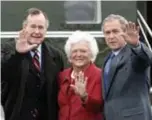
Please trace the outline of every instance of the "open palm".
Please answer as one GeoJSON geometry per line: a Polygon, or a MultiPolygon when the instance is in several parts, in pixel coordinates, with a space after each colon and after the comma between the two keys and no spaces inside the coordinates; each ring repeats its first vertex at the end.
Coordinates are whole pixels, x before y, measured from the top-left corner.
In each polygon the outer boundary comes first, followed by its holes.
{"type": "Polygon", "coordinates": [[[30,44],[28,43],[29,35],[27,31],[23,30],[21,32],[20,30],[19,37],[16,41],[16,50],[20,53],[25,53],[35,48],[36,46],[37,48],[37,44],[30,44]]]}
{"type": "Polygon", "coordinates": [[[84,77],[84,73],[80,72],[75,80],[75,85],[72,85],[70,86],[74,89],[75,93],[81,96],[84,96],[82,95],[86,94],[86,87],[87,81],[87,77],[84,77]]]}
{"type": "Polygon", "coordinates": [[[135,23],[129,22],[126,26],[126,31],[125,40],[127,43],[132,45],[135,46],[139,43],[139,29],[140,31],[139,26],[136,26],[135,23]]]}

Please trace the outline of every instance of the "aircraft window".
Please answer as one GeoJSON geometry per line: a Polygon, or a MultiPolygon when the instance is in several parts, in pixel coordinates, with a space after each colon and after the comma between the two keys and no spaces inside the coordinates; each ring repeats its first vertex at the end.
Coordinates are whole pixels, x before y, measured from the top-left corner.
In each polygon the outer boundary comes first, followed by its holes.
{"type": "Polygon", "coordinates": [[[101,1],[65,1],[64,3],[65,15],[66,23],[69,24],[96,24],[101,23],[101,1]]]}

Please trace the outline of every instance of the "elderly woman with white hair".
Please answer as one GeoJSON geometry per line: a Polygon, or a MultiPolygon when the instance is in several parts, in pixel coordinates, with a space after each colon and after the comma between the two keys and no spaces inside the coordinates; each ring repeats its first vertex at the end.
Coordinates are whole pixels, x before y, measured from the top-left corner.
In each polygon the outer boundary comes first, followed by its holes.
{"type": "Polygon", "coordinates": [[[75,31],[68,39],[65,45],[65,52],[67,56],[68,60],[71,65],[71,67],[66,69],[59,74],[59,92],[58,96],[59,110],[59,120],[102,120],[103,118],[102,114],[101,113],[103,107],[102,90],[101,92],[102,82],[101,69],[97,67],[94,63],[95,60],[99,50],[96,42],[95,38],[88,33],[87,32],[79,31],[75,31]]]}

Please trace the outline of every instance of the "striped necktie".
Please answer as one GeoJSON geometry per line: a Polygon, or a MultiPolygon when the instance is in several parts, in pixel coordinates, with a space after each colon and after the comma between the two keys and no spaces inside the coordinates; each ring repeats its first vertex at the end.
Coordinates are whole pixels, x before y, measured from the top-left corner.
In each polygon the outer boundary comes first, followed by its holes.
{"type": "Polygon", "coordinates": [[[34,65],[34,66],[39,73],[40,71],[40,65],[38,52],[40,52],[36,49],[32,52],[34,52],[34,57],[33,55],[32,61],[34,65]]]}

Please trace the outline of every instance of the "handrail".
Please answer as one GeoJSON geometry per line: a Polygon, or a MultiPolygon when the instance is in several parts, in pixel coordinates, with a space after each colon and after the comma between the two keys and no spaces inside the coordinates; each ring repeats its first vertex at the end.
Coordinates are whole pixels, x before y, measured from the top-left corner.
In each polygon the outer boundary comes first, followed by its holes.
{"type": "Polygon", "coordinates": [[[137,14],[142,22],[146,28],[148,32],[152,39],[152,31],[146,22],[144,18],[140,12],[141,11],[137,10],[137,14]]]}
{"type": "Polygon", "coordinates": [[[151,52],[152,50],[152,49],[149,42],[147,37],[141,24],[140,20],[137,18],[137,21],[140,27],[140,29],[143,35],[145,41],[150,50],[151,52]]]}
{"type": "MultiPolygon", "coordinates": [[[[74,31],[49,31],[46,33],[46,37],[48,38],[52,37],[50,38],[66,38],[70,36],[74,31]]],[[[19,32],[9,31],[7,32],[0,32],[0,38],[14,38],[18,37],[19,32]]],[[[103,38],[104,36],[102,31],[85,31],[87,32],[94,36],[94,37],[99,38],[103,38]]]]}
{"type": "MultiPolygon", "coordinates": [[[[142,22],[145,28],[145,27],[151,38],[152,38],[152,31],[148,25],[144,18],[142,15],[139,10],[137,10],[137,15],[139,16],[137,17],[137,21],[140,27],[140,29],[142,33],[146,43],[146,42],[148,47],[149,47],[150,51],[152,51],[152,47],[150,46],[150,44],[142,26],[141,23],[142,22]],[[140,17],[138,18],[138,17],[140,17]],[[139,18],[141,18],[139,19],[139,18]],[[140,21],[142,21],[140,22],[140,21]]],[[[152,87],[150,88],[150,92],[152,94],[152,87]]]]}

